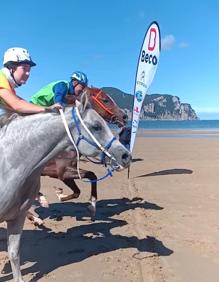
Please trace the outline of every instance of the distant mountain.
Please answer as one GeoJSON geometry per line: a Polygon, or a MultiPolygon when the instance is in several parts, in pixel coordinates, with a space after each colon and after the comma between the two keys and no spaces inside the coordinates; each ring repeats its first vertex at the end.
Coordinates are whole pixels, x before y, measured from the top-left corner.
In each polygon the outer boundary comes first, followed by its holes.
{"type": "MultiPolygon", "coordinates": [[[[192,109],[191,105],[187,103],[181,103],[180,99],[179,97],[167,94],[151,94],[146,96],[144,100],[140,117],[142,119],[148,119],[171,120],[197,120],[198,118],[197,114],[196,114],[194,109],[192,109]]],[[[131,119],[131,114],[133,103],[133,95],[124,92],[116,88],[110,87],[103,87],[102,89],[113,98],[113,99],[120,107],[126,111],[131,119]]]]}

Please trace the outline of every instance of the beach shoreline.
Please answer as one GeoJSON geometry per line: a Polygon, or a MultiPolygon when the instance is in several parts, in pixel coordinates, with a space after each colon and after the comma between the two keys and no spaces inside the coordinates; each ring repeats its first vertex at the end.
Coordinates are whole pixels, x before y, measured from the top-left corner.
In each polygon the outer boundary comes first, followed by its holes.
{"type": "Polygon", "coordinates": [[[176,137],[180,138],[187,138],[185,137],[192,138],[219,138],[219,130],[213,129],[149,129],[139,128],[138,131],[137,136],[139,137],[152,138],[160,138],[165,137],[172,138],[176,137]]]}

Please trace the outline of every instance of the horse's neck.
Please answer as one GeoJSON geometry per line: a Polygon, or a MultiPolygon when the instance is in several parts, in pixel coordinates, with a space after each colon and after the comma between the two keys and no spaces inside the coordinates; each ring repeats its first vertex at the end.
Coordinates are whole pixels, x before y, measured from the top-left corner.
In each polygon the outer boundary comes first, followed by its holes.
{"type": "MultiPolygon", "coordinates": [[[[43,166],[48,160],[52,158],[62,150],[68,145],[68,141],[66,136],[64,127],[60,116],[52,114],[38,114],[30,116],[21,118],[17,120],[12,121],[8,126],[5,134],[1,141],[1,145],[3,146],[6,159],[9,166],[12,164],[18,166],[23,166],[23,169],[27,169],[27,167],[33,170],[37,167],[43,166]]],[[[67,120],[70,121],[70,113],[67,113],[66,116],[67,120]]]]}

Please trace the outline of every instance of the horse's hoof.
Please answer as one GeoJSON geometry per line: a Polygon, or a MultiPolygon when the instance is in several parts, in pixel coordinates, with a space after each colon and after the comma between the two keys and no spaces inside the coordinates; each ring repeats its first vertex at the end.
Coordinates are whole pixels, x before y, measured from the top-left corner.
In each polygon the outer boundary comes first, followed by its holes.
{"type": "Polygon", "coordinates": [[[79,198],[80,194],[81,193],[74,193],[73,196],[74,200],[75,199],[79,198]]]}
{"type": "Polygon", "coordinates": [[[55,192],[57,196],[58,195],[63,194],[63,189],[61,188],[55,188],[55,192]]]}
{"type": "Polygon", "coordinates": [[[63,194],[63,189],[61,188],[56,188],[55,192],[57,197],[58,197],[59,201],[63,201],[63,198],[67,196],[63,194]]]}
{"type": "Polygon", "coordinates": [[[59,201],[63,202],[68,200],[69,196],[64,194],[56,194],[59,200],[59,201]]]}
{"type": "Polygon", "coordinates": [[[60,201],[62,202],[67,201],[73,199],[75,199],[79,197],[80,193],[74,193],[69,195],[63,194],[63,189],[61,188],[57,188],[55,192],[59,200],[60,201]]]}
{"type": "Polygon", "coordinates": [[[34,217],[32,222],[34,222],[32,223],[36,226],[40,226],[44,224],[43,220],[39,219],[41,218],[35,217],[34,217]]]}
{"type": "Polygon", "coordinates": [[[89,213],[90,211],[92,221],[96,220],[95,219],[96,213],[96,203],[92,202],[90,202],[90,205],[88,207],[89,213]]]}
{"type": "Polygon", "coordinates": [[[49,204],[45,196],[43,195],[39,195],[37,199],[38,203],[39,201],[40,206],[45,208],[49,208],[49,204]]]}

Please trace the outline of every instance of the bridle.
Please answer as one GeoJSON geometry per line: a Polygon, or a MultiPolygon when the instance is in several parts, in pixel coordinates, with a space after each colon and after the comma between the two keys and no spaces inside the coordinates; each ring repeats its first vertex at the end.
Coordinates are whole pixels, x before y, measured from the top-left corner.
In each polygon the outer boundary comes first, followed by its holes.
{"type": "Polygon", "coordinates": [[[100,149],[102,153],[101,160],[102,160],[101,163],[104,164],[105,164],[103,160],[106,159],[102,156],[105,155],[111,160],[114,160],[115,162],[115,159],[108,151],[112,144],[116,139],[115,137],[112,138],[108,144],[107,144],[104,148],[90,131],[85,124],[80,115],[79,111],[77,107],[74,107],[76,108],[72,110],[72,118],[74,122],[78,132],[78,137],[76,143],[77,148],[81,140],[83,140],[92,145],[98,149],[100,149]],[[85,130],[88,134],[90,138],[88,138],[82,134],[80,126],[80,124],[82,125],[85,130]]]}
{"type": "Polygon", "coordinates": [[[109,122],[114,123],[114,122],[116,118],[115,114],[108,108],[98,99],[102,92],[103,94],[103,92],[100,88],[99,90],[96,95],[92,95],[90,96],[92,100],[93,99],[94,100],[96,104],[98,104],[103,111],[110,115],[111,119],[110,117],[109,122]]]}
{"type": "Polygon", "coordinates": [[[82,118],[80,114],[79,110],[77,106],[76,106],[72,108],[72,120],[75,124],[78,133],[78,137],[76,141],[74,139],[71,133],[67,122],[64,113],[62,109],[59,109],[59,110],[61,117],[63,123],[67,134],[77,154],[77,170],[79,178],[82,179],[81,175],[80,174],[80,169],[79,165],[80,161],[80,154],[78,150],[78,146],[81,140],[85,141],[91,145],[97,148],[102,152],[101,154],[100,163],[105,165],[107,167],[106,161],[106,157],[108,157],[110,165],[111,165],[112,169],[110,171],[108,168],[108,172],[106,176],[112,176],[112,171],[115,170],[119,169],[123,169],[123,168],[109,152],[109,150],[116,138],[114,136],[109,142],[109,143],[104,146],[103,147],[100,143],[87,127],[82,118]],[[89,138],[88,138],[82,134],[81,130],[80,125],[82,126],[89,136],[89,138]]]}

